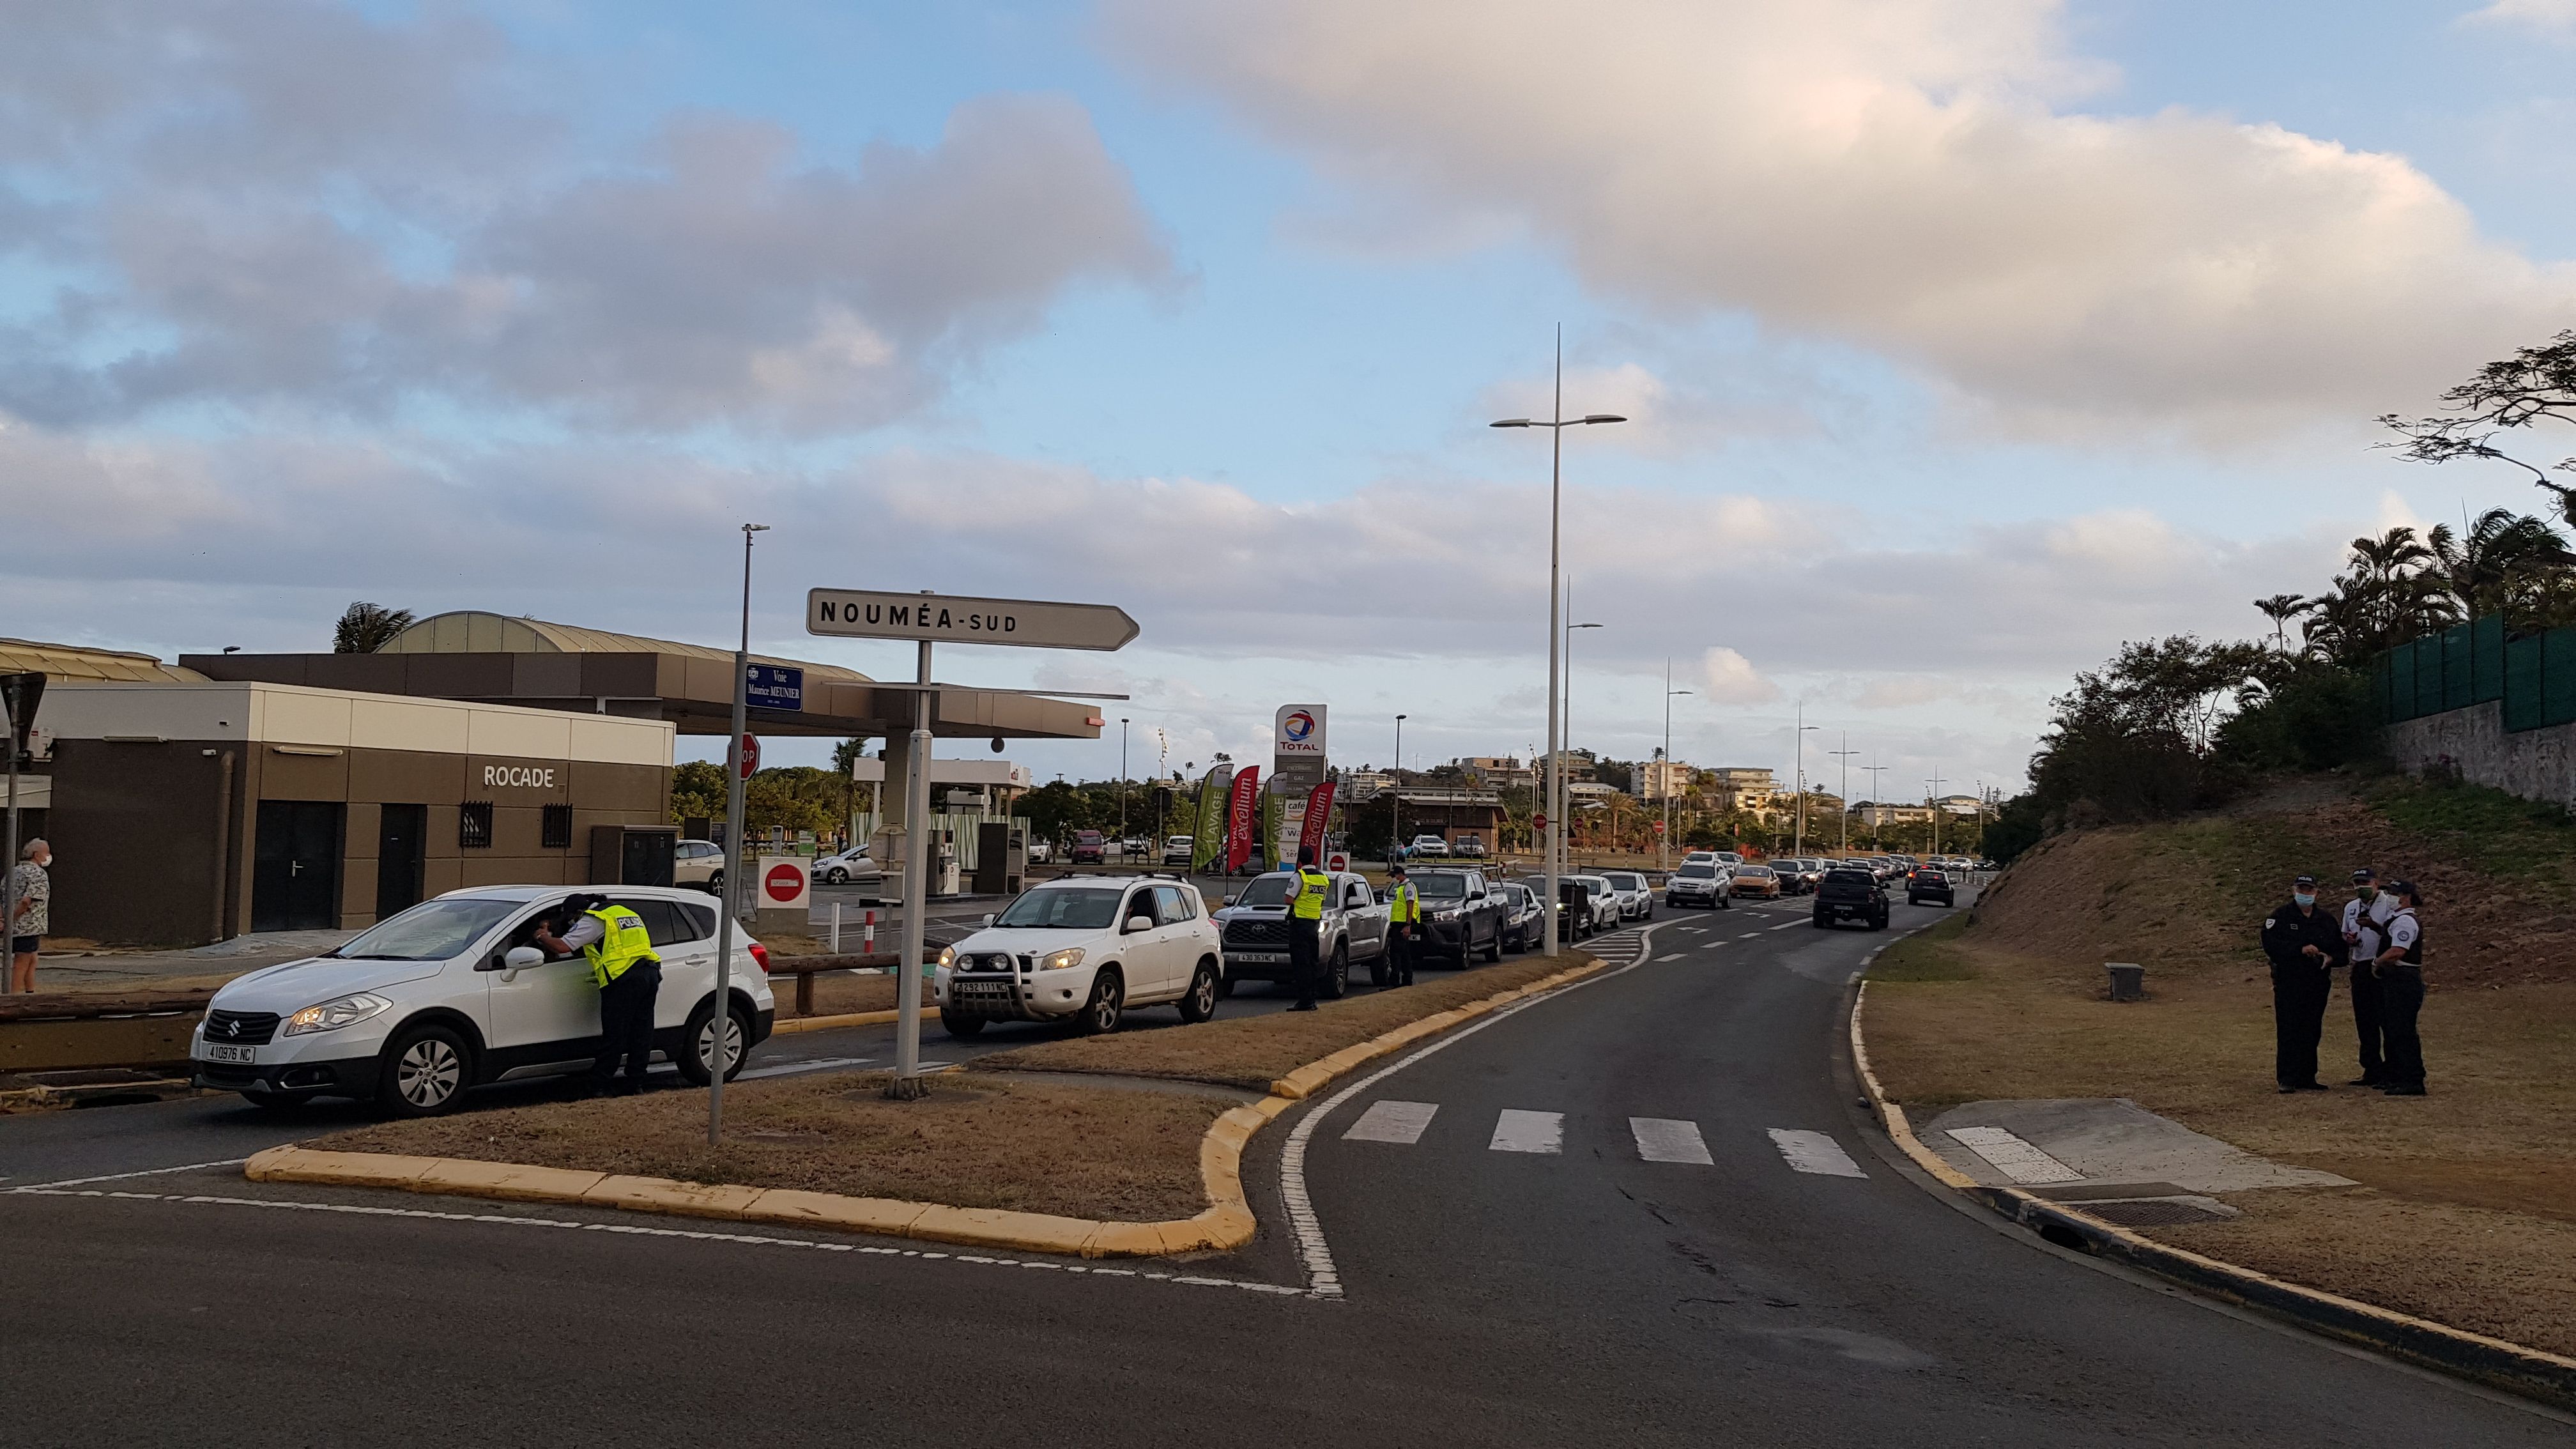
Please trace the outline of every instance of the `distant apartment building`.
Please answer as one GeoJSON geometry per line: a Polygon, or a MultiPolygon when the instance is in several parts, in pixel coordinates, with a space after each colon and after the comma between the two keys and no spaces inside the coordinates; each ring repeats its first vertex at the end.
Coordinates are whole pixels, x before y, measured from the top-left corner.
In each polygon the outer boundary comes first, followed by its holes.
{"type": "Polygon", "coordinates": [[[1928,805],[1890,804],[1864,801],[1855,806],[1853,812],[1856,822],[1873,829],[1886,825],[1919,824],[1929,823],[1933,818],[1933,808],[1928,805]]]}
{"type": "Polygon", "coordinates": [[[1701,787],[1705,796],[1721,809],[1766,814],[1776,808],[1783,793],[1771,770],[1764,767],[1717,767],[1700,772],[1701,787]]]}
{"type": "Polygon", "coordinates": [[[1683,796],[1695,785],[1699,772],[1689,763],[1669,760],[1647,760],[1636,763],[1631,770],[1631,791],[1642,801],[1656,801],[1683,796]]]}
{"type": "Polygon", "coordinates": [[[1344,773],[1344,783],[1351,803],[1364,802],[1395,786],[1396,778],[1393,772],[1378,770],[1351,770],[1344,773]]]}
{"type": "Polygon", "coordinates": [[[1987,804],[1977,796],[1955,794],[1941,797],[1934,802],[1935,806],[1951,816],[1962,818],[1977,818],[1987,812],[1987,804]]]}
{"type": "Polygon", "coordinates": [[[1453,766],[1486,789],[1535,788],[1537,778],[1535,763],[1512,756],[1495,757],[1463,757],[1452,761],[1453,766]]]}

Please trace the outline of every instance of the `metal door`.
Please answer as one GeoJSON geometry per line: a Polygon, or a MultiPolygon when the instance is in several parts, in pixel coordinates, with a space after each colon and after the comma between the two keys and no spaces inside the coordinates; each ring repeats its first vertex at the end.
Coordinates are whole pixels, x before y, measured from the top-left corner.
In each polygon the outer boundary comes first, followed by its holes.
{"type": "Polygon", "coordinates": [[[427,806],[419,804],[388,804],[381,806],[375,913],[380,921],[421,902],[423,889],[424,843],[427,806]]]}
{"type": "Polygon", "coordinates": [[[326,929],[338,926],[339,874],[344,806],[338,802],[258,801],[253,877],[252,931],[326,929]]]}

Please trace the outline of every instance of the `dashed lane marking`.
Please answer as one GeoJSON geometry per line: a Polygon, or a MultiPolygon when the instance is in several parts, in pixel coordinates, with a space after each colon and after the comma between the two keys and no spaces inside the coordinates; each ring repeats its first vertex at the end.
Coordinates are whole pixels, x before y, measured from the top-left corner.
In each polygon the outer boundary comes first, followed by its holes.
{"type": "Polygon", "coordinates": [[[1833,1137],[1823,1132],[1793,1129],[1769,1129],[1769,1135],[1790,1167],[1803,1173],[1865,1179],[1867,1175],[1833,1137]]]}
{"type": "Polygon", "coordinates": [[[1532,1154],[1553,1155],[1562,1153],[1563,1113],[1507,1109],[1500,1112],[1489,1143],[1489,1150],[1532,1154]]]}
{"type": "Polygon", "coordinates": [[[1713,1159],[1697,1124],[1689,1120],[1630,1117],[1629,1124],[1640,1158],[1650,1162],[1713,1165],[1713,1159]]]}
{"type": "Polygon", "coordinates": [[[1767,928],[1772,931],[1791,929],[1803,923],[1796,920],[1792,920],[1767,928]]]}
{"type": "Polygon", "coordinates": [[[1343,1135],[1345,1140],[1368,1141],[1410,1145],[1418,1141],[1438,1110],[1437,1104],[1407,1101],[1381,1100],[1366,1110],[1343,1135]]]}
{"type": "Polygon", "coordinates": [[[1677,952],[1667,954],[1653,958],[1659,963],[1675,961],[1683,959],[1685,954],[1677,952]]]}
{"type": "Polygon", "coordinates": [[[2006,1129],[1991,1127],[1962,1127],[1946,1130],[1946,1134],[1995,1167],[2017,1184],[2038,1185],[2082,1181],[2084,1175],[2006,1129]]]}
{"type": "Polygon", "coordinates": [[[1743,940],[1752,939],[1758,936],[1763,931],[1758,930],[1740,933],[1736,939],[1743,940]]]}

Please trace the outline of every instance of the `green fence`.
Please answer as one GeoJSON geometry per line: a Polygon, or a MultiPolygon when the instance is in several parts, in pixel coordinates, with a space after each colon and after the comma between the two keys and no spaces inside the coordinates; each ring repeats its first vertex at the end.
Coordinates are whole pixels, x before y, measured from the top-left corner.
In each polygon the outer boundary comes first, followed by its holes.
{"type": "Polygon", "coordinates": [[[2501,700],[2505,729],[2517,731],[2576,722],[2576,625],[2508,640],[2501,617],[2486,617],[2386,650],[2373,669],[2373,689],[2385,721],[2392,723],[2501,700]]]}

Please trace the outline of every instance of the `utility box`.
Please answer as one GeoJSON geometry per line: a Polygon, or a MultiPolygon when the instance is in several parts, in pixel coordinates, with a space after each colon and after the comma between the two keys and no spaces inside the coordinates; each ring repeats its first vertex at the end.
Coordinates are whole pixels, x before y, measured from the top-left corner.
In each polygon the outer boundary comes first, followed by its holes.
{"type": "Polygon", "coordinates": [[[1006,822],[987,821],[979,824],[973,890],[977,895],[1017,895],[1024,887],[1026,873],[1027,835],[1006,822]]]}
{"type": "Polygon", "coordinates": [[[592,827],[590,885],[616,885],[673,886],[678,826],[604,825],[592,827]]]}
{"type": "Polygon", "coordinates": [[[2143,964],[2125,963],[2105,963],[2110,982],[2110,999],[2117,1002],[2139,1001],[2144,999],[2143,979],[2144,969],[2143,964]]]}

